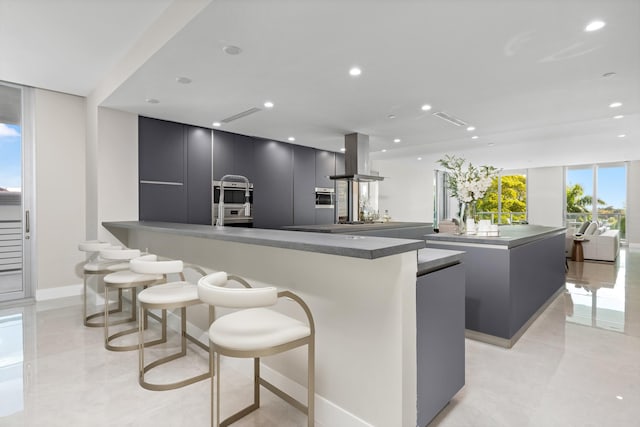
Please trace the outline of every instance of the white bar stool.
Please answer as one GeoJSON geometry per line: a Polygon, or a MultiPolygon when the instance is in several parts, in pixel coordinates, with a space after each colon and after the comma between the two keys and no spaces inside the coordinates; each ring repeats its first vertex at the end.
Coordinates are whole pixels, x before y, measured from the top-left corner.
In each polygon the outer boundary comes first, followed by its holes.
{"type": "MultiPolygon", "coordinates": [[[[134,272],[144,274],[179,274],[181,280],[150,287],[140,292],[138,296],[140,314],[138,323],[139,339],[139,384],[145,389],[157,391],[169,390],[185,386],[211,377],[210,363],[207,372],[195,376],[171,383],[153,383],[145,380],[145,374],[152,369],[186,355],[188,339],[207,352],[208,347],[187,333],[187,307],[193,305],[202,303],[198,297],[198,289],[196,285],[185,281],[184,269],[189,268],[203,275],[207,274],[202,268],[192,265],[184,265],[181,260],[159,261],[153,261],[145,257],[130,260],[130,269],[134,272]],[[158,309],[162,310],[164,321],[162,325],[162,338],[166,340],[166,311],[175,309],[180,307],[181,313],[181,349],[176,353],[158,359],[145,365],[144,356],[144,349],[149,346],[144,341],[144,333],[145,325],[143,320],[148,310],[158,309]]],[[[210,306],[209,311],[209,323],[213,322],[214,310],[210,306]]]]}
{"type": "Polygon", "coordinates": [[[198,291],[201,300],[215,306],[244,309],[223,316],[215,320],[209,328],[210,349],[212,364],[211,370],[216,372],[215,388],[212,380],[212,394],[211,425],[215,427],[230,425],[260,407],[260,384],[308,416],[308,427],[314,427],[315,365],[315,328],[313,318],[309,308],[301,298],[289,291],[277,291],[276,287],[253,288],[243,279],[223,272],[218,272],[207,275],[198,281],[198,291]],[[270,356],[305,345],[308,345],[308,393],[306,406],[260,376],[260,357],[270,356]],[[220,422],[220,355],[239,358],[254,358],[254,403],[248,406],[220,422]],[[308,324],[264,307],[275,305],[279,298],[291,299],[301,307],[306,315],[308,324]],[[224,288],[230,279],[239,282],[245,288],[224,288]]]}
{"type": "MultiPolygon", "coordinates": [[[[120,270],[127,269],[128,265],[123,266],[111,260],[104,260],[99,256],[99,252],[104,249],[121,249],[121,247],[112,245],[110,243],[96,240],[90,240],[79,243],[78,248],[79,250],[87,253],[89,257],[83,268],[83,322],[86,327],[104,327],[104,318],[100,321],[91,320],[105,315],[105,311],[87,314],[88,309],[87,306],[88,282],[91,277],[96,277],[99,279],[103,276],[112,272],[120,270]]],[[[122,295],[120,291],[118,297],[117,308],[108,311],[112,314],[122,311],[122,295]]]]}
{"type": "MultiPolygon", "coordinates": [[[[138,349],[138,344],[124,345],[116,345],[111,343],[116,339],[139,331],[137,326],[111,334],[108,327],[131,322],[137,322],[137,292],[139,287],[146,287],[166,282],[166,276],[159,274],[142,274],[133,272],[128,269],[130,259],[141,257],[141,252],[136,249],[125,249],[119,250],[105,249],[100,252],[101,257],[107,260],[116,261],[126,261],[127,270],[119,271],[108,274],[104,278],[104,295],[105,301],[109,302],[109,294],[110,290],[117,289],[121,300],[122,291],[127,289],[130,290],[131,300],[131,312],[130,317],[113,321],[109,319],[109,311],[105,309],[104,318],[104,345],[107,350],[116,351],[129,351],[138,349]]],[[[155,261],[158,257],[156,255],[146,255],[144,258],[155,261]]],[[[147,346],[158,344],[165,341],[159,340],[158,341],[147,343],[147,346]]]]}

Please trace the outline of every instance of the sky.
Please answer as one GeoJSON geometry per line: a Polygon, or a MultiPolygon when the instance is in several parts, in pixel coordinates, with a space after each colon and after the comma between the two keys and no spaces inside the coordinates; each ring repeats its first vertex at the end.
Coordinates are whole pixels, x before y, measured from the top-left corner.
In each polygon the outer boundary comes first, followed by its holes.
{"type": "MultiPolygon", "coordinates": [[[[626,174],[625,167],[623,165],[614,167],[598,166],[598,192],[597,197],[605,202],[607,206],[612,206],[615,208],[626,208],[626,174]]],[[[593,173],[591,167],[583,169],[569,169],[567,175],[567,185],[581,184],[585,191],[585,195],[593,195],[593,173]]]]}
{"type": "Polygon", "coordinates": [[[0,122],[0,187],[17,191],[21,188],[21,130],[19,125],[8,125],[0,122]]]}

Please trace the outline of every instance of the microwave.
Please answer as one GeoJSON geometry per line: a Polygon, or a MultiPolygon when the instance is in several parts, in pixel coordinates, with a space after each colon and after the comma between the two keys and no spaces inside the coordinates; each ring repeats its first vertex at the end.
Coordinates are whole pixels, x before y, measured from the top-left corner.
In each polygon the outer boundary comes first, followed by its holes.
{"type": "Polygon", "coordinates": [[[335,188],[323,188],[315,187],[315,208],[329,208],[333,209],[335,205],[335,188]]]}

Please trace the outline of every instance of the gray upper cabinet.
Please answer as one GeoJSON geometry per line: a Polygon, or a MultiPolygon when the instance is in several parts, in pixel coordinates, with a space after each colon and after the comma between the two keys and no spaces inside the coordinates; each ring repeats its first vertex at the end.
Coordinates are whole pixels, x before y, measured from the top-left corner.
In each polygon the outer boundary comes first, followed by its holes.
{"type": "Polygon", "coordinates": [[[185,129],[184,125],[150,118],[139,117],[139,220],[148,220],[178,222],[187,222],[187,185],[185,177],[187,159],[185,129]]]}
{"type": "Polygon", "coordinates": [[[252,183],[254,180],[254,172],[255,168],[254,159],[254,144],[255,138],[221,131],[213,131],[213,174],[214,180],[219,180],[222,176],[230,174],[246,176],[252,183]]]}
{"type": "Polygon", "coordinates": [[[186,126],[187,160],[187,222],[194,224],[212,224],[212,180],[211,176],[212,166],[212,134],[210,129],[186,126]]]}
{"type": "Polygon", "coordinates": [[[293,154],[292,145],[280,142],[256,139],[254,143],[255,168],[254,183],[254,226],[258,228],[277,228],[293,224],[293,154]]]}
{"type": "Polygon", "coordinates": [[[327,151],[316,151],[316,177],[315,179],[316,187],[330,188],[334,187],[334,181],[329,179],[329,176],[335,175],[335,153],[327,151]]]}
{"type": "Polygon", "coordinates": [[[226,132],[217,131],[213,131],[213,179],[218,180],[223,176],[229,174],[233,174],[234,164],[234,134],[226,132]]]}
{"type": "Polygon", "coordinates": [[[337,175],[341,175],[345,174],[345,157],[344,153],[335,153],[335,174],[337,175]]]}
{"type": "Polygon", "coordinates": [[[184,125],[177,123],[154,119],[139,117],[139,176],[140,180],[180,183],[184,183],[185,160],[184,125]]]}
{"type": "Polygon", "coordinates": [[[315,223],[315,186],[316,150],[312,148],[295,145],[293,147],[293,188],[294,192],[293,203],[293,225],[307,225],[315,223]]]}

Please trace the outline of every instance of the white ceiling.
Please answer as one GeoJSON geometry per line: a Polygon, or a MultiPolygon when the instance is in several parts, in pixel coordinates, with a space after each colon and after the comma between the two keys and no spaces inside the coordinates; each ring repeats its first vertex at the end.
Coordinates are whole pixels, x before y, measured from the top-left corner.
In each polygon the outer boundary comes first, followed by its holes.
{"type": "MultiPolygon", "coordinates": [[[[563,146],[575,151],[586,145],[592,158],[600,149],[615,153],[617,161],[640,157],[640,0],[331,0],[319,1],[255,0],[215,0],[105,100],[105,106],[153,117],[204,126],[257,106],[263,110],[223,126],[223,130],[285,141],[292,135],[299,144],[338,151],[346,133],[359,132],[370,135],[373,159],[414,157],[446,152],[512,152],[518,149],[537,165],[565,164],[567,160],[549,154],[563,146]],[[431,115],[442,110],[477,127],[473,133],[431,115]],[[599,32],[587,33],[582,30],[593,19],[602,19],[607,25],[599,32]],[[221,50],[226,45],[240,46],[242,54],[230,57],[221,50]],[[364,70],[359,78],[349,76],[348,69],[355,64],[364,70]],[[176,82],[178,75],[193,79],[187,86],[176,82]],[[431,113],[419,110],[424,102],[433,105],[431,113]],[[276,104],[270,111],[261,106],[266,99],[276,104]],[[616,100],[624,104],[616,110],[608,107],[616,100]],[[158,105],[144,102],[149,98],[159,99],[158,105]],[[613,120],[615,114],[625,114],[625,119],[613,120]]],[[[0,47],[4,55],[0,67],[0,79],[82,95],[88,94],[170,2],[166,0],[111,1],[107,0],[0,0],[0,15],[29,14],[0,27],[0,47]]],[[[576,155],[575,162],[586,160],[576,155]]]]}

